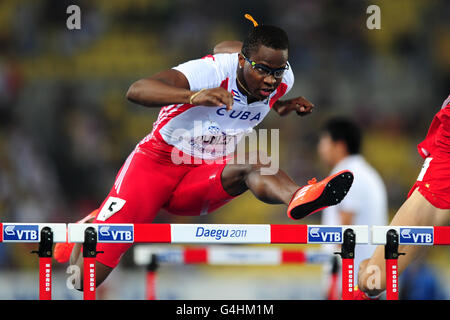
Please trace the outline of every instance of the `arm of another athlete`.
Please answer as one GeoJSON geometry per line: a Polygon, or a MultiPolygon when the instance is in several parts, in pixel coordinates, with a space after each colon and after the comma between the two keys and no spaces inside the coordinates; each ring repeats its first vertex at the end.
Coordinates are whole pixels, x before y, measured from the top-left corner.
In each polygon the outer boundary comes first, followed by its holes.
{"type": "Polygon", "coordinates": [[[148,107],[160,107],[173,104],[186,104],[190,103],[195,105],[212,106],[218,106],[225,105],[227,109],[231,109],[233,102],[233,97],[228,91],[220,87],[198,91],[191,91],[189,83],[184,74],[177,70],[171,69],[160,72],[153,76],[139,80],[133,83],[128,90],[126,97],[129,101],[148,107]]]}

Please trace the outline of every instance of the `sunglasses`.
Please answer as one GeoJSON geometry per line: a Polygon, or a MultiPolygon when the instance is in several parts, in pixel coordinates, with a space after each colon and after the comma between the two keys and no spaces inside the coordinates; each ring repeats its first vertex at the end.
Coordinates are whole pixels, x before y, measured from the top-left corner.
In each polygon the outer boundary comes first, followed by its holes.
{"type": "Polygon", "coordinates": [[[241,53],[242,56],[244,57],[245,61],[249,62],[253,69],[262,76],[267,76],[272,75],[276,78],[282,78],[284,74],[285,71],[289,69],[289,65],[284,66],[286,67],[281,68],[273,69],[261,64],[258,64],[251,60],[246,57],[241,53]]]}

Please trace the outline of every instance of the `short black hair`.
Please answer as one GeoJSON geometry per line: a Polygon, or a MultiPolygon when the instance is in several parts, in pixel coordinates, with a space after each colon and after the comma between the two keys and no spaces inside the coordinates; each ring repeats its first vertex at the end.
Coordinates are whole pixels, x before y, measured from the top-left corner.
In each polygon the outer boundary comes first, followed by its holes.
{"type": "Polygon", "coordinates": [[[348,118],[342,117],[335,117],[328,120],[323,126],[321,131],[324,133],[328,133],[333,141],[342,141],[346,144],[349,154],[356,154],[360,153],[361,144],[362,140],[362,133],[360,128],[355,122],[348,118]]]}
{"type": "Polygon", "coordinates": [[[263,45],[270,48],[275,49],[280,49],[282,50],[289,49],[289,43],[287,33],[282,29],[278,27],[269,25],[259,25],[261,26],[254,27],[244,40],[242,47],[242,53],[248,58],[259,49],[260,45],[263,45]]]}

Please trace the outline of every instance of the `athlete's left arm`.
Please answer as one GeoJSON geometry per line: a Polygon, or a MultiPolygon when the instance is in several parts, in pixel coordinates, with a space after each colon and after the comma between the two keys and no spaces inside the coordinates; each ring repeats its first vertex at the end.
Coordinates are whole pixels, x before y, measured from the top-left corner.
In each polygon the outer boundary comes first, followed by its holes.
{"type": "Polygon", "coordinates": [[[299,97],[291,99],[285,100],[280,100],[276,101],[272,107],[280,116],[284,116],[294,111],[300,116],[304,116],[312,113],[314,106],[310,101],[303,97],[299,97]]]}

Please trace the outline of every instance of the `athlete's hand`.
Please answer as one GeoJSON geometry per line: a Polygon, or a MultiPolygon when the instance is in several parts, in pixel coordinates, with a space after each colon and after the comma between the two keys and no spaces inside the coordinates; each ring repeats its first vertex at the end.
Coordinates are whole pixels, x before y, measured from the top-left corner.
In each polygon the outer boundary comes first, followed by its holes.
{"type": "Polygon", "coordinates": [[[225,105],[227,110],[228,111],[232,109],[233,104],[234,100],[233,99],[233,95],[222,87],[216,87],[218,88],[206,89],[198,92],[191,100],[193,105],[212,106],[221,106],[225,105]]]}
{"type": "Polygon", "coordinates": [[[288,99],[290,100],[277,101],[274,106],[279,114],[279,115],[283,116],[288,114],[292,111],[296,111],[297,115],[304,116],[309,114],[312,113],[314,106],[310,101],[303,97],[296,97],[298,98],[288,99]]]}

